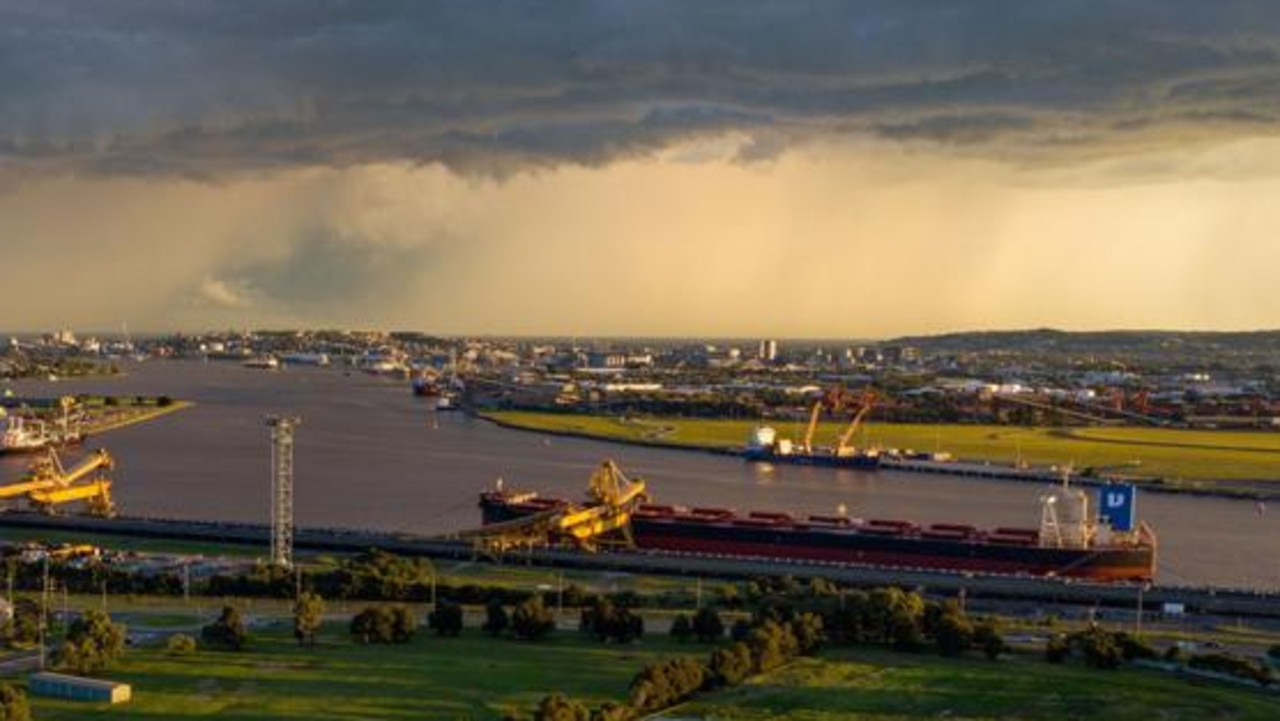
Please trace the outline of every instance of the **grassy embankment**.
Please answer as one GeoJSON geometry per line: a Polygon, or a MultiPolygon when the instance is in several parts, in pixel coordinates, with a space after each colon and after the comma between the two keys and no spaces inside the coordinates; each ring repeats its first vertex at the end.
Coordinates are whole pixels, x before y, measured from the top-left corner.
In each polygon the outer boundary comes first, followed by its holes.
{"type": "Polygon", "coordinates": [[[645,664],[685,649],[663,637],[648,638],[642,644],[622,647],[592,643],[573,632],[562,631],[534,644],[491,638],[471,628],[455,639],[441,639],[422,631],[409,644],[386,646],[355,644],[345,632],[345,624],[327,624],[316,649],[298,648],[285,619],[269,629],[257,632],[251,650],[241,653],[200,651],[188,656],[172,656],[158,648],[132,649],[107,677],[133,684],[135,700],[118,708],[33,698],[33,716],[43,721],[64,721],[103,717],[157,721],[215,717],[228,720],[295,719],[314,721],[333,719],[498,719],[510,711],[528,712],[550,690],[560,690],[593,703],[624,697],[630,678],[645,664]]]}
{"type": "Polygon", "coordinates": [[[996,662],[974,659],[948,659],[860,649],[825,653],[823,659],[803,659],[775,673],[756,678],[734,689],[712,694],[670,712],[666,718],[712,718],[728,721],[872,719],[982,719],[1011,718],[1024,720],[1157,718],[1166,721],[1217,719],[1223,721],[1266,721],[1280,716],[1280,696],[1213,683],[1191,682],[1163,672],[1135,669],[1099,671],[1072,664],[1055,666],[1036,659],[1004,658],[996,662]]]}
{"type": "MultiPolygon", "coordinates": [[[[1198,431],[1152,428],[1094,428],[1064,429],[977,425],[909,424],[872,423],[855,439],[858,444],[907,449],[947,451],[964,460],[1011,464],[1019,460],[1034,465],[1074,464],[1079,469],[1090,467],[1120,474],[1152,478],[1191,485],[1206,481],[1249,481],[1280,480],[1280,433],[1237,431],[1198,431]]],[[[743,446],[757,420],[710,420],[677,418],[627,419],[613,417],[524,412],[493,412],[485,416],[500,423],[528,429],[578,435],[636,443],[665,444],[695,448],[726,449],[743,446]]],[[[828,444],[842,430],[839,424],[821,423],[815,435],[818,443],[828,444]]],[[[775,423],[780,437],[800,438],[804,429],[800,423],[775,423]]]]}
{"type": "Polygon", "coordinates": [[[192,406],[190,401],[173,400],[164,405],[154,404],[127,404],[107,405],[100,402],[87,405],[88,417],[85,429],[92,435],[100,434],[156,419],[192,406]]]}

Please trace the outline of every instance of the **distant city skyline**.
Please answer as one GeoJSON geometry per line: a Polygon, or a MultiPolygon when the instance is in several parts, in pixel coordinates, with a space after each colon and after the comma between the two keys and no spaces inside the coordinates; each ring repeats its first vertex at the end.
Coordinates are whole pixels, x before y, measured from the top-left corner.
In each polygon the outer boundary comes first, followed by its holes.
{"type": "Polygon", "coordinates": [[[377,328],[459,335],[876,339],[956,331],[1040,328],[1250,330],[1280,327],[1273,269],[1280,266],[1280,98],[1280,8],[1269,2],[1168,2],[1040,4],[987,2],[861,3],[794,2],[379,3],[333,6],[314,2],[79,5],[52,0],[17,0],[0,8],[6,59],[0,66],[0,327],[13,332],[131,328],[140,333],[238,328],[377,328]]]}

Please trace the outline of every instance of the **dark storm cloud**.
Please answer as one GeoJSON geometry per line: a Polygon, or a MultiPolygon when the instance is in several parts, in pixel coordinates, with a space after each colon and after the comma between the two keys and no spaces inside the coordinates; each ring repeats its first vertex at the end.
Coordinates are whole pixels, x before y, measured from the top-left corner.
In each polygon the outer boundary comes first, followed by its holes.
{"type": "Polygon", "coordinates": [[[223,269],[234,287],[244,290],[246,298],[257,304],[268,303],[294,311],[321,310],[332,313],[335,307],[362,305],[374,301],[395,302],[409,288],[422,269],[430,265],[432,254],[431,246],[403,246],[373,243],[338,236],[330,229],[316,228],[299,235],[284,257],[243,266],[233,264],[223,269]]]}
{"type": "Polygon", "coordinates": [[[455,168],[490,172],[567,162],[592,165],[661,148],[676,140],[733,129],[753,139],[744,154],[756,156],[808,138],[841,132],[971,145],[987,142],[1007,153],[1105,143],[1174,126],[1221,134],[1273,131],[1280,108],[1280,7],[1270,0],[1204,3],[1173,0],[1116,2],[831,2],[800,0],[350,2],[230,0],[220,2],[8,0],[0,9],[0,168],[210,176],[250,169],[390,161],[443,162],[455,168]]]}

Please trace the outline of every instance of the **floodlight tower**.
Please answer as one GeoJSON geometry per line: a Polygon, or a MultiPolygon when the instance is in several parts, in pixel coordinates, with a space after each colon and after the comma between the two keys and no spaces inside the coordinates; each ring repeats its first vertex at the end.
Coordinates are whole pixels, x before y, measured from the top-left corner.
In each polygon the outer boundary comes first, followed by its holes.
{"type": "Polygon", "coordinates": [[[292,554],[294,529],[293,496],[294,467],[293,463],[294,429],[300,422],[299,417],[267,416],[266,425],[272,429],[271,541],[270,551],[272,564],[285,568],[293,568],[292,554]]]}

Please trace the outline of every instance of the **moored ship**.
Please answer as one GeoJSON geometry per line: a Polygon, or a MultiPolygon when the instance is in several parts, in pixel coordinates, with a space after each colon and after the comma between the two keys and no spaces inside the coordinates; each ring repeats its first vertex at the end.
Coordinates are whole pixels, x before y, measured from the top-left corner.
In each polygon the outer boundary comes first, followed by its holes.
{"type": "MultiPolygon", "coordinates": [[[[1089,494],[1064,482],[1063,486],[1042,497],[1040,528],[997,528],[985,530],[964,523],[940,523],[924,526],[908,520],[856,519],[840,516],[797,516],[775,511],[741,514],[729,509],[640,504],[630,513],[630,531],[635,547],[644,550],[744,557],[793,562],[817,562],[884,567],[920,568],[952,572],[1011,574],[1075,578],[1097,581],[1149,581],[1155,574],[1157,540],[1154,532],[1146,523],[1136,523],[1133,486],[1107,486],[1097,490],[1102,514],[1091,516],[1089,494]]],[[[484,524],[509,523],[525,517],[539,517],[571,505],[569,501],[496,489],[480,496],[484,524]]]]}
{"type": "Polygon", "coordinates": [[[65,423],[60,427],[41,420],[30,419],[23,416],[6,414],[0,408],[0,454],[13,453],[31,453],[53,446],[78,443],[84,439],[84,433],[78,426],[65,423]]]}
{"type": "Polygon", "coordinates": [[[777,436],[775,428],[761,425],[755,428],[742,455],[747,461],[795,464],[873,470],[880,466],[880,452],[873,448],[856,448],[850,443],[875,404],[876,396],[869,389],[856,396],[840,388],[832,388],[816,400],[812,406],[805,434],[798,443],[777,436]],[[814,437],[819,417],[823,410],[838,412],[846,408],[855,408],[851,420],[830,447],[820,448],[814,446],[814,437]]]}

